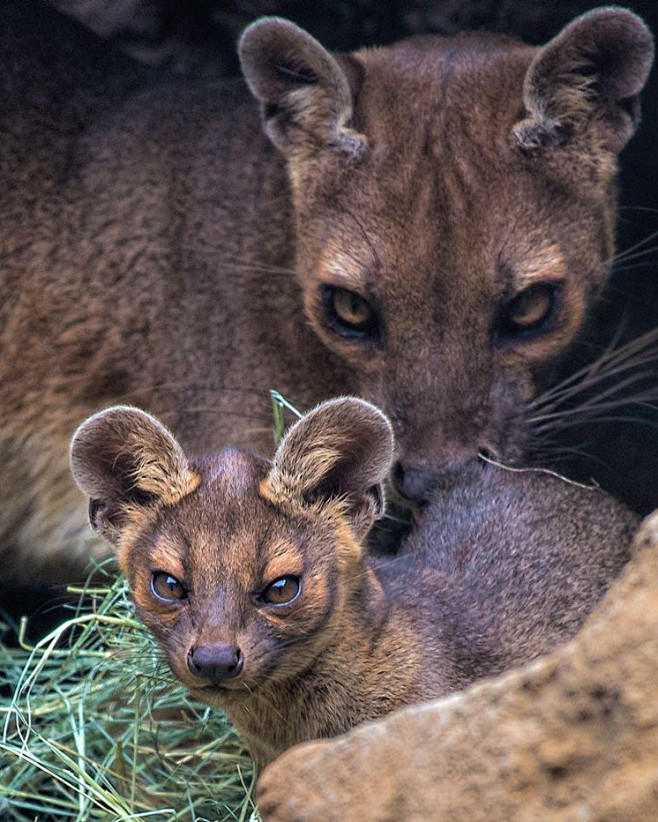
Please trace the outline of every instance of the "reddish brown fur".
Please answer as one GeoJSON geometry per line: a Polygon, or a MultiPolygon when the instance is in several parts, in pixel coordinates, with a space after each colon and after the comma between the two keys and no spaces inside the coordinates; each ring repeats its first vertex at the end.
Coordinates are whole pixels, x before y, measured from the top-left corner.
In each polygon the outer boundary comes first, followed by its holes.
{"type": "Polygon", "coordinates": [[[638,18],[622,10],[600,10],[577,20],[543,50],[485,34],[421,38],[336,59],[289,22],[266,20],[252,26],[241,43],[246,77],[262,103],[267,130],[280,152],[262,135],[258,110],[243,83],[141,87],[144,82],[106,57],[101,91],[51,65],[34,88],[20,68],[28,57],[16,50],[16,77],[7,75],[3,113],[3,294],[10,296],[0,308],[0,389],[3,423],[0,433],[0,545],[11,572],[69,576],[87,554],[82,503],[66,472],[66,444],[78,419],[114,401],[135,401],[162,416],[191,451],[200,452],[230,442],[266,453],[272,449],[267,387],[277,388],[302,407],[344,392],[358,393],[378,403],[391,417],[397,437],[400,488],[409,498],[426,499],[430,483],[486,449],[512,460],[523,452],[525,402],[552,379],[554,367],[578,332],[608,273],[614,246],[616,154],[637,125],[637,98],[651,62],[652,38],[638,18]],[[496,319],[529,279],[561,280],[564,292],[550,329],[529,339],[499,339],[496,319]],[[350,340],[332,330],[321,304],[320,288],[327,283],[345,285],[367,297],[380,316],[381,336],[376,340],[350,340]],[[594,66],[597,81],[582,82],[583,53],[594,66]]]}
{"type": "Polygon", "coordinates": [[[135,409],[113,408],[83,424],[72,442],[72,470],[83,491],[101,497],[92,502],[96,525],[119,546],[121,565],[128,578],[138,613],[165,650],[171,669],[196,698],[224,708],[245,737],[256,760],[263,765],[297,742],[340,733],[365,720],[377,718],[400,706],[442,696],[480,678],[534,658],[574,635],[628,558],[636,518],[611,499],[541,474],[514,474],[478,465],[433,500],[406,554],[389,562],[369,560],[361,543],[374,518],[381,515],[381,487],[393,455],[390,429],[381,413],[363,401],[346,399],[320,405],[289,432],[272,462],[229,448],[182,466],[183,475],[191,469],[201,477],[200,485],[175,503],[146,499],[142,518],[136,519],[132,500],[144,481],[140,457],[153,442],[152,465],[166,464],[178,446],[173,438],[161,451],[162,439],[148,436],[130,464],[130,449],[117,441],[115,431],[148,428],[149,418],[135,409]],[[190,650],[219,644],[241,648],[245,663],[240,675],[213,685],[189,670],[190,650]],[[301,594],[287,605],[267,606],[257,597],[270,580],[293,574],[301,579],[301,594]],[[163,603],[150,588],[151,574],[161,570],[176,577],[188,591],[187,599],[163,603]],[[108,453],[113,447],[125,457],[123,470],[95,459],[95,452],[108,453]],[[117,469],[123,480],[127,467],[132,480],[125,503],[115,494],[117,469]],[[124,525],[107,529],[105,516],[124,525]]]}

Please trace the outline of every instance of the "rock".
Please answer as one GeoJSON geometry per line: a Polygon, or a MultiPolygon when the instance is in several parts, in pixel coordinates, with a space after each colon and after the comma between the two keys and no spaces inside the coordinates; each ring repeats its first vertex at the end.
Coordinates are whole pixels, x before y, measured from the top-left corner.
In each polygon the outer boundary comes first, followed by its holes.
{"type": "Polygon", "coordinates": [[[509,822],[645,822],[658,818],[658,511],[644,521],[635,543],[635,558],[575,639],[542,661],[478,685],[445,700],[403,710],[379,722],[367,724],[338,739],[305,744],[292,749],[265,770],[258,787],[257,800],[264,822],[509,822]]]}

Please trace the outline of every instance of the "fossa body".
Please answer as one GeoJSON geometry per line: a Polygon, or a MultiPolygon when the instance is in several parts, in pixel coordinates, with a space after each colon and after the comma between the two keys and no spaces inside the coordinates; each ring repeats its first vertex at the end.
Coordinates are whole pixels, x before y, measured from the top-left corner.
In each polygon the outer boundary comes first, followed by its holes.
{"type": "Polygon", "coordinates": [[[255,759],[262,766],[299,741],[338,734],[397,708],[444,695],[543,654],[574,635],[628,559],[637,518],[610,497],[543,474],[511,473],[489,465],[473,466],[430,502],[405,554],[390,560],[369,558],[363,546],[366,533],[383,511],[383,484],[394,458],[392,428],[373,405],[349,397],[321,404],[289,430],[272,461],[230,447],[197,459],[188,459],[174,437],[153,418],[137,409],[119,406],[91,417],[77,432],[72,444],[72,469],[78,485],[90,498],[91,524],[115,545],[140,616],[162,646],[172,671],[195,697],[224,709],[245,738],[255,759]]]}
{"type": "Polygon", "coordinates": [[[652,37],[639,18],[621,9],[600,9],[575,20],[542,49],[487,34],[416,38],[393,46],[334,57],[310,36],[285,20],[263,19],[246,30],[239,47],[246,83],[174,83],[117,57],[77,30],[39,49],[25,47],[24,33],[8,27],[2,38],[13,68],[2,77],[2,254],[0,324],[0,552],[16,578],[65,579],[80,573],[88,552],[83,505],[67,471],[66,446],[78,420],[113,402],[137,403],[161,417],[192,453],[230,443],[272,453],[267,388],[276,387],[303,409],[331,396],[352,392],[376,402],[390,416],[396,435],[395,485],[404,497],[426,501],[432,484],[486,451],[508,461],[523,456],[527,402],[549,383],[608,277],[614,250],[616,157],[638,124],[638,97],[652,62],[652,37]]]}

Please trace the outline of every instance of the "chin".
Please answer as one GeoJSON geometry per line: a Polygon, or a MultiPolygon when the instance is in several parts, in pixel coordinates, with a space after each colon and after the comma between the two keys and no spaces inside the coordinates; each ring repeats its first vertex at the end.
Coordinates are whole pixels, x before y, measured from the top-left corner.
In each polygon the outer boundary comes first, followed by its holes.
{"type": "Polygon", "coordinates": [[[251,692],[244,688],[229,688],[217,685],[202,687],[188,687],[189,694],[195,699],[216,708],[225,709],[244,702],[250,698],[251,692]]]}

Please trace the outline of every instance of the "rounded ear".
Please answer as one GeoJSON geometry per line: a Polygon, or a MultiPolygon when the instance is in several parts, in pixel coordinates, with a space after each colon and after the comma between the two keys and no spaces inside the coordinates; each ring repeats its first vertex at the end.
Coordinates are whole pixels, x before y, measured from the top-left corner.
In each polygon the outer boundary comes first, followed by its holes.
{"type": "Polygon", "coordinates": [[[267,480],[269,496],[276,499],[292,499],[305,504],[336,498],[344,500],[355,531],[359,535],[364,534],[376,519],[383,514],[385,505],[383,483],[391,468],[394,452],[393,432],[388,420],[380,410],[366,401],[354,398],[343,398],[323,403],[311,411],[289,430],[275,455],[273,467],[267,480]]]}
{"type": "Polygon", "coordinates": [[[515,127],[515,135],[523,148],[534,149],[547,145],[561,145],[582,124],[593,121],[600,131],[603,144],[614,153],[620,151],[636,130],[640,116],[639,94],[646,82],[653,62],[654,47],[652,34],[640,18],[626,9],[609,7],[593,10],[577,18],[568,25],[536,55],[526,74],[524,88],[524,103],[530,116],[515,127]]]}
{"type": "Polygon", "coordinates": [[[306,32],[287,20],[274,17],[265,17],[256,21],[246,28],[240,39],[238,48],[243,74],[251,91],[261,105],[267,133],[274,144],[286,155],[303,153],[314,154],[319,150],[333,148],[353,159],[359,158],[366,146],[365,138],[346,126],[352,115],[352,97],[349,80],[338,61],[317,41],[306,32]]]}
{"type": "Polygon", "coordinates": [[[117,542],[125,525],[145,511],[164,505],[174,504],[198,485],[199,478],[190,468],[182,449],[171,433],[153,417],[138,409],[126,406],[115,406],[92,416],[79,426],[72,439],[70,453],[71,470],[76,484],[90,499],[89,513],[92,526],[112,542],[117,542]]]}

